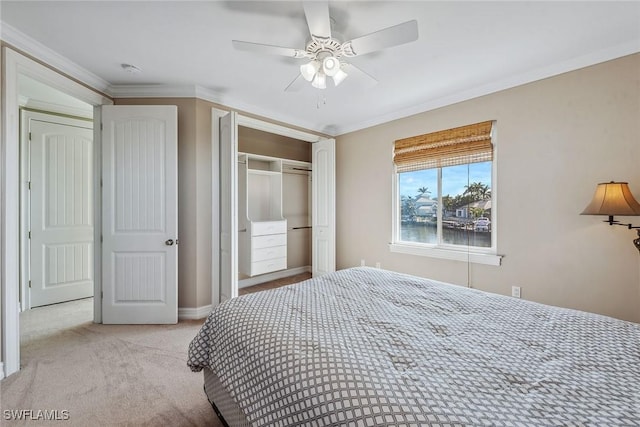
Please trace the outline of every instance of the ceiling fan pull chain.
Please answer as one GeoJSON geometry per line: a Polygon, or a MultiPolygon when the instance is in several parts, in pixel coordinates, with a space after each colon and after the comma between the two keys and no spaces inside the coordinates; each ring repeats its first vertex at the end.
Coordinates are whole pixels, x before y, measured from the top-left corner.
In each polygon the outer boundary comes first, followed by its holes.
{"type": "Polygon", "coordinates": [[[320,91],[318,91],[317,96],[317,102],[316,106],[318,110],[319,109],[324,105],[326,105],[326,97],[323,95],[322,95],[320,91]]]}

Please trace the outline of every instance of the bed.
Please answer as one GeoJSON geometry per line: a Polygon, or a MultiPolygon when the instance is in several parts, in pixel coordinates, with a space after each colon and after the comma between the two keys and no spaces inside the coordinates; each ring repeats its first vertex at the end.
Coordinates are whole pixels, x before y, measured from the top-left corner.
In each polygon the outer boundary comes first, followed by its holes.
{"type": "Polygon", "coordinates": [[[216,306],[189,347],[188,366],[194,371],[204,371],[205,391],[217,412],[232,426],[560,426],[640,426],[640,325],[594,314],[545,305],[379,269],[360,267],[342,270],[293,285],[238,297],[216,306]]]}

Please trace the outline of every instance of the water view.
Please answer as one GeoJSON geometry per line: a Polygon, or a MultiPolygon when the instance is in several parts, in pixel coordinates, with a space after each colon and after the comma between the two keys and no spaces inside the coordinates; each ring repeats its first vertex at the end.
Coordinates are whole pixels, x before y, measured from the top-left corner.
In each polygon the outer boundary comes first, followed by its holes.
{"type": "Polygon", "coordinates": [[[440,179],[437,168],[399,173],[400,209],[401,222],[399,236],[401,241],[433,244],[444,244],[481,247],[491,247],[491,161],[445,167],[441,168],[440,179]],[[437,222],[442,222],[442,235],[439,243],[437,234],[437,222]],[[437,195],[437,188],[442,188],[442,196],[437,195]]]}
{"type": "MultiPolygon", "coordinates": [[[[443,227],[443,243],[468,246],[487,247],[491,247],[491,232],[467,230],[463,229],[454,229],[443,227]]],[[[401,226],[401,241],[434,244],[438,243],[437,242],[436,228],[435,224],[417,223],[403,223],[401,226]]]]}

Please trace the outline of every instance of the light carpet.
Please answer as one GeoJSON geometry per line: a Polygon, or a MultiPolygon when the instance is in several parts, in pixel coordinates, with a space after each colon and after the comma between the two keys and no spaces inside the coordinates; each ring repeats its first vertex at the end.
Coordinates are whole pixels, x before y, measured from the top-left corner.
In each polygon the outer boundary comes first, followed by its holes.
{"type": "Polygon", "coordinates": [[[0,426],[46,425],[67,426],[222,426],[204,395],[202,373],[192,373],[186,365],[188,345],[204,321],[181,321],[176,325],[104,325],[92,323],[93,298],[29,310],[21,315],[21,371],[0,381],[0,426]],[[67,420],[48,421],[44,420],[11,421],[11,411],[33,410],[29,418],[38,417],[38,411],[47,411],[67,420]]]}

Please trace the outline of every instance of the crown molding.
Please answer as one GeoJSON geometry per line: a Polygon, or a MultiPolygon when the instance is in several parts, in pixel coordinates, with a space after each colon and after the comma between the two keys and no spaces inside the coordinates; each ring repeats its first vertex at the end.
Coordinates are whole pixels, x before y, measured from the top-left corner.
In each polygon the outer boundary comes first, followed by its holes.
{"type": "Polygon", "coordinates": [[[0,21],[1,37],[4,42],[43,63],[83,83],[96,90],[104,92],[109,87],[109,83],[105,80],[83,68],[39,42],[26,35],[2,21],[0,21]]]}
{"type": "Polygon", "coordinates": [[[224,108],[265,118],[269,120],[280,122],[316,133],[328,134],[321,129],[315,129],[312,123],[306,122],[302,122],[291,117],[274,115],[274,112],[255,105],[248,104],[231,97],[226,97],[215,91],[198,85],[165,85],[158,84],[154,85],[113,85],[109,86],[107,93],[114,98],[195,98],[214,103],[224,108]]]}
{"type": "Polygon", "coordinates": [[[139,85],[110,85],[107,92],[112,96],[116,98],[196,98],[218,104],[222,104],[222,98],[218,92],[196,85],[175,85],[153,84],[141,84],[139,85]]]}
{"type": "Polygon", "coordinates": [[[247,114],[259,118],[264,118],[269,121],[282,123],[289,127],[295,127],[308,132],[333,137],[336,136],[328,132],[316,124],[306,120],[302,120],[286,115],[278,114],[273,110],[264,108],[259,106],[246,103],[233,98],[227,97],[223,101],[219,101],[219,103],[242,114],[247,114]]]}
{"type": "Polygon", "coordinates": [[[489,83],[485,85],[479,86],[440,98],[434,99],[418,105],[371,118],[367,120],[347,126],[333,128],[333,134],[342,135],[418,114],[504,90],[552,77],[630,55],[640,53],[640,44],[636,41],[631,41],[576,57],[544,67],[531,70],[489,83]]]}
{"type": "Polygon", "coordinates": [[[110,85],[107,92],[115,98],[196,98],[218,104],[222,104],[222,97],[215,91],[196,85],[176,85],[154,84],[141,84],[137,85],[110,85]]]}

